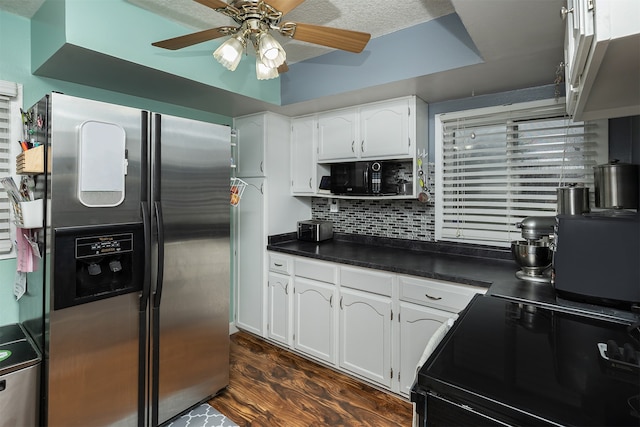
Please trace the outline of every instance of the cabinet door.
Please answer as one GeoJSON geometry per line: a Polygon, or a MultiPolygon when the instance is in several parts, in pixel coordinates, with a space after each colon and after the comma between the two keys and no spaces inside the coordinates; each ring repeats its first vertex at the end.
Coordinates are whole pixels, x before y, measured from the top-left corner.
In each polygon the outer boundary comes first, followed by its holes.
{"type": "Polygon", "coordinates": [[[340,367],[384,386],[390,389],[392,376],[391,369],[391,298],[379,296],[359,291],[343,288],[340,292],[340,327],[340,349],[339,363],[340,367]]]}
{"type": "Polygon", "coordinates": [[[400,385],[399,389],[400,393],[408,396],[412,385],[415,378],[417,365],[422,355],[429,340],[438,328],[454,314],[414,304],[400,302],[400,311],[399,315],[400,325],[400,362],[399,381],[400,385]]]}
{"type": "Polygon", "coordinates": [[[318,161],[324,161],[341,160],[348,161],[356,159],[359,154],[359,148],[357,131],[358,125],[357,113],[355,109],[350,109],[323,113],[318,116],[318,161]]]}
{"type": "Polygon", "coordinates": [[[375,159],[383,157],[406,157],[410,155],[411,143],[409,129],[409,100],[403,99],[387,103],[365,106],[360,109],[360,140],[361,158],[368,158],[375,159]]]}
{"type": "Polygon", "coordinates": [[[264,165],[265,125],[265,115],[256,115],[235,119],[234,124],[237,131],[237,177],[258,177],[265,176],[264,165]]]}
{"type": "Polygon", "coordinates": [[[294,281],[294,348],[299,351],[331,364],[335,364],[335,317],[334,312],[335,286],[307,279],[296,277],[294,281]]]}
{"type": "Polygon", "coordinates": [[[312,195],[316,193],[316,171],[314,151],[316,146],[317,124],[315,117],[304,117],[292,120],[291,157],[291,186],[292,194],[297,195],[312,195]]]}
{"type": "Polygon", "coordinates": [[[290,316],[290,291],[293,291],[290,287],[290,277],[281,274],[273,273],[269,273],[268,278],[268,319],[267,334],[268,338],[279,342],[285,345],[289,346],[290,316]]]}
{"type": "Polygon", "coordinates": [[[263,296],[265,268],[264,264],[266,241],[264,227],[264,198],[261,191],[265,180],[258,178],[246,178],[245,181],[249,184],[245,189],[240,202],[236,208],[237,232],[237,266],[236,277],[237,283],[236,300],[236,324],[240,328],[262,336],[263,314],[263,296]]]}

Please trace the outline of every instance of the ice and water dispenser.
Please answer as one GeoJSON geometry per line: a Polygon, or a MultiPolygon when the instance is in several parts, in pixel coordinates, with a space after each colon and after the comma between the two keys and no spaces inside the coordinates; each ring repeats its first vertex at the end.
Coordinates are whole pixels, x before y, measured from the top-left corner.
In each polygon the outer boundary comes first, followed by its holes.
{"type": "Polygon", "coordinates": [[[54,271],[54,309],[61,309],[126,293],[140,291],[143,283],[145,260],[144,250],[145,246],[143,228],[141,223],[61,228],[55,229],[55,259],[56,267],[54,271]]]}

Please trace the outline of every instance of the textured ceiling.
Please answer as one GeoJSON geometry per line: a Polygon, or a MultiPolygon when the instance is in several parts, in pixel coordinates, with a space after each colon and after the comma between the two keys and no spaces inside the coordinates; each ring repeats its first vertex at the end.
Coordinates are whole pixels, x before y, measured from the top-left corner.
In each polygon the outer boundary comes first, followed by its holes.
{"type": "MultiPolygon", "coordinates": [[[[286,15],[284,21],[307,23],[370,33],[374,38],[455,12],[450,0],[405,0],[401,2],[386,0],[308,0],[286,15]]],[[[234,24],[233,20],[217,12],[192,0],[126,0],[130,3],[163,17],[181,23],[186,27],[184,33],[174,34],[178,36],[205,29],[234,24]]],[[[321,55],[332,50],[327,48],[277,36],[287,52],[287,62],[291,64],[321,55]]],[[[45,0],[0,0],[0,9],[29,18],[38,10],[45,0]]],[[[158,40],[149,40],[150,43],[158,40]]]]}

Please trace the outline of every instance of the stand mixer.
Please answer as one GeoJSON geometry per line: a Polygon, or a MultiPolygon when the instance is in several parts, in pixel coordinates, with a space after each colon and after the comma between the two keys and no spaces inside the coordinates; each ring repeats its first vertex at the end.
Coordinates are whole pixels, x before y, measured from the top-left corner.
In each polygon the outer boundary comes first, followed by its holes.
{"type": "Polygon", "coordinates": [[[511,241],[511,251],[515,260],[521,268],[516,274],[516,277],[522,280],[537,283],[551,283],[551,268],[553,254],[551,248],[553,240],[555,221],[555,216],[546,217],[542,216],[538,217],[528,217],[515,225],[521,229],[521,233],[524,241],[511,241]]]}

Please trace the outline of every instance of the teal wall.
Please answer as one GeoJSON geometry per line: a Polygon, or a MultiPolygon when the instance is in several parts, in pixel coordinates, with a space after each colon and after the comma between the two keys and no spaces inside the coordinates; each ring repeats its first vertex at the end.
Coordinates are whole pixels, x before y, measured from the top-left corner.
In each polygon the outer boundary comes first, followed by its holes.
{"type": "Polygon", "coordinates": [[[14,259],[0,260],[0,325],[4,325],[18,322],[18,305],[15,301],[15,298],[13,292],[13,286],[16,268],[16,260],[14,259]]]}

